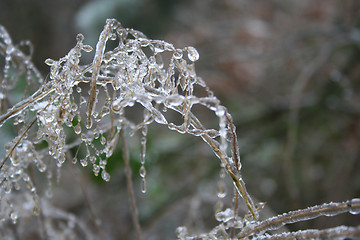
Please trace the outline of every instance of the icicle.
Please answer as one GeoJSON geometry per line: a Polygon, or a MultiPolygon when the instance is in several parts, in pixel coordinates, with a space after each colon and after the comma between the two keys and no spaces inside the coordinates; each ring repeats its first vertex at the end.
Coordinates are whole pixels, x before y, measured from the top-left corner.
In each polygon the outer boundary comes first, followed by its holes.
{"type": "Polygon", "coordinates": [[[144,125],[141,132],[142,133],[141,142],[141,154],[140,159],[141,157],[141,165],[139,175],[140,173],[141,181],[141,191],[144,193],[146,193],[146,170],[145,166],[146,154],[146,150],[147,134],[148,130],[147,125],[144,125]]]}
{"type": "Polygon", "coordinates": [[[100,167],[98,165],[94,164],[93,167],[93,171],[95,176],[99,176],[98,175],[100,171],[100,167]]]}
{"type": "Polygon", "coordinates": [[[225,184],[225,170],[222,166],[220,172],[219,187],[218,192],[217,194],[218,198],[222,199],[226,197],[225,184]]]}
{"type": "Polygon", "coordinates": [[[107,182],[111,181],[110,180],[110,174],[109,173],[104,170],[106,169],[103,169],[101,175],[103,180],[107,182]]]}
{"type": "Polygon", "coordinates": [[[81,127],[79,122],[75,127],[74,125],[74,130],[77,135],[79,135],[81,132],[81,127]]]}
{"type": "Polygon", "coordinates": [[[225,107],[221,106],[220,105],[216,111],[216,114],[219,118],[219,124],[220,142],[220,150],[224,153],[226,154],[227,147],[226,136],[227,133],[226,128],[225,111],[225,107]]]}
{"type": "Polygon", "coordinates": [[[49,171],[47,173],[47,177],[46,175],[48,184],[46,191],[45,190],[45,195],[49,198],[51,198],[53,195],[52,177],[52,173],[53,172],[49,171]]]}
{"type": "Polygon", "coordinates": [[[226,176],[225,169],[222,167],[224,166],[221,166],[220,173],[220,177],[218,183],[218,193],[217,191],[218,200],[216,204],[216,213],[218,213],[221,211],[222,211],[224,205],[223,200],[226,196],[225,183],[225,174],[226,176]]]}

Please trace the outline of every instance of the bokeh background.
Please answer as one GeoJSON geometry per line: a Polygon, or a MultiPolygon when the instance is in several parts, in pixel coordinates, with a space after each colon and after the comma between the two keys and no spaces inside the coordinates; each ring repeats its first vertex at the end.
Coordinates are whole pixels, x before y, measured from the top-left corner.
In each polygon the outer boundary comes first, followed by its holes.
{"type": "MultiPolygon", "coordinates": [[[[46,77],[49,68],[43,62],[48,58],[57,59],[65,55],[76,43],[76,33],[84,33],[86,43],[95,45],[106,18],[117,18],[124,26],[143,31],[149,38],[166,40],[178,47],[193,46],[199,50],[200,58],[196,65],[197,74],[202,77],[233,116],[239,139],[243,167],[242,173],[249,192],[257,201],[267,202],[263,217],[325,202],[349,200],[360,196],[360,2],[356,0],[306,0],[300,1],[258,0],[82,0],[45,1],[41,0],[0,0],[0,24],[5,26],[15,42],[30,40],[34,46],[33,61],[46,77]]],[[[140,178],[137,173],[140,166],[139,141],[136,137],[130,140],[132,169],[139,214],[145,239],[170,239],[175,237],[176,226],[185,225],[194,233],[208,231],[217,224],[214,215],[219,176],[219,163],[208,147],[198,139],[173,133],[164,128],[152,126],[149,133],[147,160],[148,190],[145,195],[140,192],[140,178]]],[[[91,169],[74,168],[70,163],[64,167],[70,171],[62,171],[60,182],[52,184],[51,203],[78,216],[98,235],[100,230],[107,239],[130,239],[134,236],[120,148],[110,161],[112,178],[109,184],[92,176],[91,169]],[[94,229],[94,214],[100,221],[101,230],[94,229]]],[[[347,214],[332,218],[323,217],[316,220],[289,226],[290,229],[320,228],[342,225],[360,225],[360,217],[347,214]]],[[[227,180],[228,190],[225,205],[230,207],[233,195],[231,183],[227,180]]],[[[36,230],[29,230],[36,240],[36,230]]]]}

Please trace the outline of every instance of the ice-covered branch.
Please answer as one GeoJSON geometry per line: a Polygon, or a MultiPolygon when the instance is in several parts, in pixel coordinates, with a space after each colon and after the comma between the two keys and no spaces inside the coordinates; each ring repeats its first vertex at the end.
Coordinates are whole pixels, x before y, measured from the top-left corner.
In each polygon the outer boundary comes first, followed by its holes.
{"type": "Polygon", "coordinates": [[[293,211],[267,219],[261,222],[257,223],[249,229],[239,234],[239,239],[243,238],[250,235],[255,234],[264,233],[265,231],[274,230],[278,229],[287,224],[289,224],[312,219],[322,216],[334,216],[342,213],[349,212],[353,214],[360,214],[360,199],[356,198],[351,200],[339,203],[333,202],[315,206],[304,209],[293,211]]]}

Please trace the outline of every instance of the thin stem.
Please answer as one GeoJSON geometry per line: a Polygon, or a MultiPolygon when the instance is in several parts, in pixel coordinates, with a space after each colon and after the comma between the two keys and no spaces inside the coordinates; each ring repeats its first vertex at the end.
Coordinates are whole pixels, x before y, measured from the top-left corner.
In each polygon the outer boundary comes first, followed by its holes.
{"type": "MultiPolygon", "coordinates": [[[[226,171],[227,173],[231,178],[235,187],[238,192],[242,197],[244,199],[248,209],[251,213],[254,219],[257,220],[257,212],[253,202],[251,198],[247,192],[244,181],[235,174],[231,169],[231,168],[230,164],[226,158],[226,154],[222,152],[215,142],[217,142],[208,135],[203,133],[202,137],[206,143],[207,142],[210,145],[213,150],[223,163],[226,171]]],[[[196,128],[204,130],[199,121],[194,115],[190,113],[191,119],[192,124],[194,124],[196,128]]],[[[233,144],[237,144],[237,141],[234,141],[233,144]]],[[[233,154],[237,154],[235,150],[233,154]]],[[[238,146],[233,146],[234,149],[238,146]]],[[[227,119],[231,122],[230,118],[227,119]]],[[[233,137],[236,138],[236,135],[233,137]]],[[[235,170],[238,171],[238,169],[235,170]]]]}
{"type": "Polygon", "coordinates": [[[94,59],[93,64],[93,68],[90,92],[89,104],[88,113],[88,120],[87,125],[89,129],[91,125],[91,117],[93,109],[95,106],[96,99],[97,95],[96,91],[96,87],[98,76],[100,72],[101,63],[102,61],[105,49],[106,43],[109,37],[111,29],[111,25],[112,21],[111,20],[107,20],[107,22],[103,30],[100,35],[99,40],[96,46],[95,58],[94,59]]]}
{"type": "Polygon", "coordinates": [[[125,166],[125,170],[127,185],[131,207],[132,218],[136,233],[137,239],[141,240],[141,229],[137,213],[137,209],[136,204],[131,175],[132,175],[130,166],[129,161],[129,154],[126,142],[126,138],[125,135],[124,130],[121,130],[121,138],[123,155],[125,166]]]}
{"type": "Polygon", "coordinates": [[[233,159],[235,163],[236,168],[239,172],[241,167],[241,166],[239,150],[238,149],[238,145],[236,132],[236,128],[231,119],[231,118],[230,114],[226,111],[225,116],[232,134],[232,149],[233,159]]]}

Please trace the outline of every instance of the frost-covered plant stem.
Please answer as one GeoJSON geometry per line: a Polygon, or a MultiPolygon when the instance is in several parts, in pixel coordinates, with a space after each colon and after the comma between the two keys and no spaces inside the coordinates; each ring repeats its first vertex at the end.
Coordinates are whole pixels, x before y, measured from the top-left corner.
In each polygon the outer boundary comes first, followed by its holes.
{"type": "Polygon", "coordinates": [[[284,233],[258,237],[257,240],[283,240],[306,239],[360,239],[360,226],[356,227],[337,226],[333,228],[318,230],[320,229],[315,229],[301,230],[294,232],[288,232],[284,233]]]}
{"type": "Polygon", "coordinates": [[[360,198],[351,200],[339,203],[328,203],[299,210],[293,211],[276,216],[257,223],[249,229],[239,234],[239,239],[244,238],[250,235],[267,231],[271,230],[275,230],[280,228],[284,225],[312,219],[322,216],[334,216],[342,213],[349,212],[353,214],[360,214],[360,198]]]}

